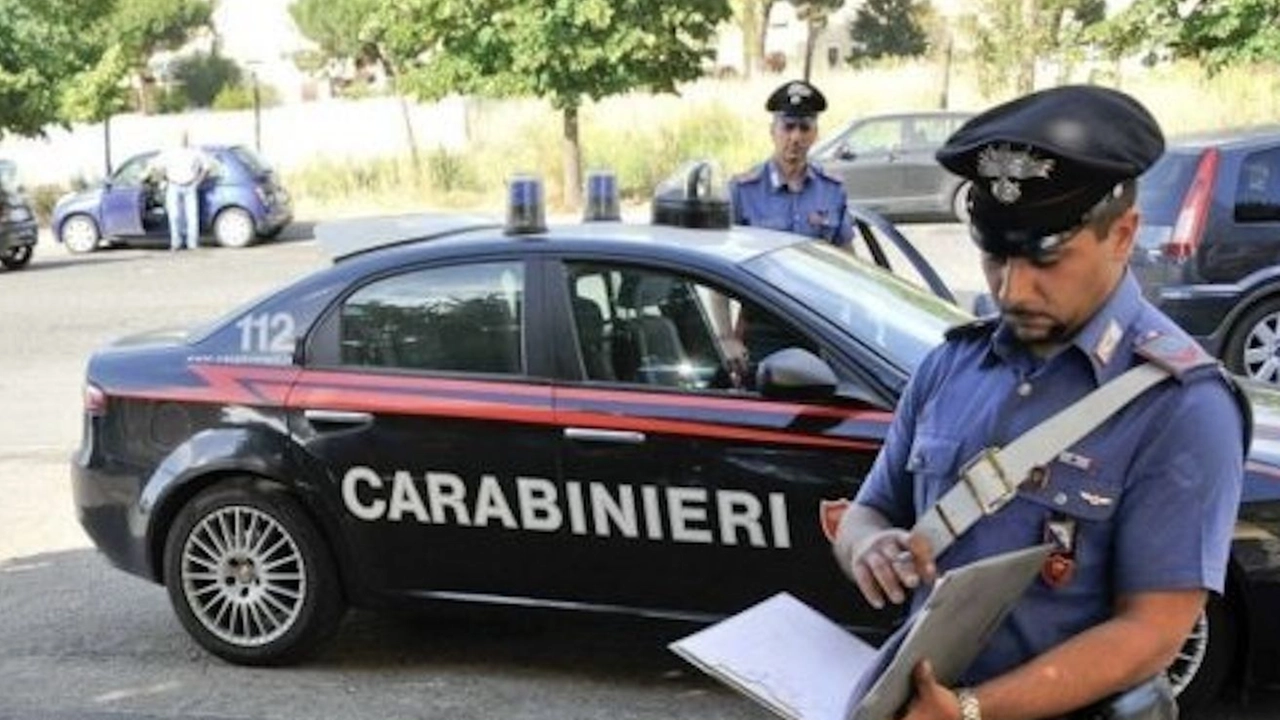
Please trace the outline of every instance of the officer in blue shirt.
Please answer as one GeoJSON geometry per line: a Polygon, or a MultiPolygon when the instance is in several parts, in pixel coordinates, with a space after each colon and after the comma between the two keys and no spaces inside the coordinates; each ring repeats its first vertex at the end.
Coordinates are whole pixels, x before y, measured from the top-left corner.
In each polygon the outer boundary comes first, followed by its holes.
{"type": "Polygon", "coordinates": [[[773,116],[771,132],[775,150],[770,160],[731,180],[730,189],[735,223],[798,233],[827,240],[837,245],[847,245],[852,237],[852,229],[846,212],[847,200],[842,182],[808,161],[808,153],[818,134],[817,115],[827,108],[827,100],[817,88],[801,79],[783,84],[769,96],[765,107],[773,116]]]}
{"type": "Polygon", "coordinates": [[[1173,659],[1204,606],[1208,592],[1222,592],[1241,483],[1249,420],[1224,374],[1183,331],[1145,300],[1127,265],[1138,225],[1135,178],[1163,152],[1163,135],[1149,112],[1126,94],[1098,87],[1070,86],[1046,90],[997,106],[962,126],[937,154],[944,167],[972,181],[970,233],[982,252],[984,274],[1001,314],[953,330],[917,369],[899,404],[885,446],[841,523],[834,547],[837,561],[873,606],[899,602],[943,571],[989,555],[1050,541],[1055,549],[1036,580],[953,690],[938,683],[927,662],[915,668],[915,692],[904,717],[974,720],[1063,717],[1159,674],[1173,659]],[[985,447],[1001,447],[1137,363],[1160,363],[1172,373],[1023,482],[1009,504],[976,522],[937,558],[923,535],[906,530],[954,484],[963,465],[985,447]]]}

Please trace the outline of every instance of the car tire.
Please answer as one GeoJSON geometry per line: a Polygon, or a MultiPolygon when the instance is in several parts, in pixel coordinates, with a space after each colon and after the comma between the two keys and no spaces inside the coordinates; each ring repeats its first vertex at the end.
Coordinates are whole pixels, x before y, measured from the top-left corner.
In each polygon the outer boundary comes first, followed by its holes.
{"type": "Polygon", "coordinates": [[[69,217],[62,224],[59,231],[59,238],[69,251],[76,254],[82,254],[92,252],[97,249],[101,238],[100,230],[94,219],[87,215],[80,214],[69,217]]]}
{"type": "Polygon", "coordinates": [[[232,248],[242,248],[250,246],[257,238],[255,225],[252,215],[241,207],[228,207],[219,212],[214,221],[213,232],[215,239],[220,246],[232,248]]]}
{"type": "Polygon", "coordinates": [[[0,256],[0,263],[6,268],[12,270],[20,269],[26,266],[31,260],[33,256],[33,247],[28,245],[13,247],[7,252],[0,256]]]}
{"type": "Polygon", "coordinates": [[[1205,708],[1220,695],[1232,669],[1237,652],[1238,628],[1230,613],[1229,601],[1212,593],[1201,615],[1166,674],[1177,696],[1180,710],[1186,715],[1205,708]]]}
{"type": "Polygon", "coordinates": [[[298,661],[317,650],[336,630],[345,611],[338,576],[328,548],[298,502],[272,483],[245,478],[204,490],[181,509],[167,537],[164,550],[165,582],[172,605],[186,631],[205,649],[224,660],[241,665],[282,665],[298,661]]]}
{"type": "Polygon", "coordinates": [[[971,183],[967,181],[957,186],[951,197],[951,207],[952,215],[957,222],[966,223],[969,219],[969,211],[968,198],[971,187],[971,183]]]}
{"type": "Polygon", "coordinates": [[[1262,301],[1245,313],[1234,326],[1224,350],[1223,362],[1230,371],[1269,384],[1280,384],[1280,298],[1273,297],[1262,301]]]}

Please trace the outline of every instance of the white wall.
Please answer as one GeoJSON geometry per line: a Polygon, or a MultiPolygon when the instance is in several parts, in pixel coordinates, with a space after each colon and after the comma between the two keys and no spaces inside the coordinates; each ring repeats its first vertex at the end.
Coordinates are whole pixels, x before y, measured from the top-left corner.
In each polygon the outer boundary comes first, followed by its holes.
{"type": "MultiPolygon", "coordinates": [[[[260,114],[262,156],[279,169],[289,169],[323,158],[336,160],[405,155],[409,147],[399,101],[391,97],[360,100],[332,100],[264,108],[260,114]]],[[[255,138],[253,110],[220,112],[204,111],[175,115],[144,116],[133,114],[115,116],[110,125],[113,163],[117,167],[131,155],[171,143],[186,129],[193,143],[238,143],[253,147],[255,138]]],[[[102,124],[75,126],[69,131],[51,127],[45,139],[27,139],[8,136],[0,143],[0,156],[17,161],[22,182],[30,186],[51,183],[65,183],[74,178],[95,179],[104,175],[104,130],[102,124]]],[[[461,149],[468,143],[466,100],[454,96],[434,105],[410,103],[410,116],[419,149],[461,149]]]]}

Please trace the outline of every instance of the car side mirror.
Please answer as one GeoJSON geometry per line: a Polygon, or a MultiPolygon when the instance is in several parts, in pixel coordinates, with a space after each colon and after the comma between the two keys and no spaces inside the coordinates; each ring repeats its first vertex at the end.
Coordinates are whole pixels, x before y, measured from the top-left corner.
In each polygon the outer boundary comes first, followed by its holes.
{"type": "Polygon", "coordinates": [[[781,400],[826,400],[834,397],[839,378],[827,363],[809,351],[793,347],[783,349],[770,354],[761,361],[757,370],[756,387],[765,398],[781,400]]]}
{"type": "Polygon", "coordinates": [[[856,159],[857,154],[849,145],[840,145],[836,152],[836,156],[841,160],[850,161],[856,159]]]}

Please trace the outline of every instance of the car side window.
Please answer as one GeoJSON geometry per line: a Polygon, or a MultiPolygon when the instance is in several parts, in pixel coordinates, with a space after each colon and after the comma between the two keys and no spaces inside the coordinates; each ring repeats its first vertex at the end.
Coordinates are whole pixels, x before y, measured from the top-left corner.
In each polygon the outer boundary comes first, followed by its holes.
{"type": "Polygon", "coordinates": [[[118,187],[133,187],[141,185],[146,178],[151,162],[156,158],[154,154],[132,158],[119,168],[112,177],[112,185],[118,187]]]}
{"type": "Polygon", "coordinates": [[[898,119],[869,121],[859,126],[851,131],[844,141],[842,147],[858,155],[869,153],[883,153],[899,147],[903,144],[902,129],[902,121],[898,119]]]}
{"type": "Polygon", "coordinates": [[[1237,183],[1236,200],[1234,215],[1237,222],[1273,222],[1280,221],[1280,147],[1269,150],[1254,153],[1244,158],[1237,183]]]}
{"type": "Polygon", "coordinates": [[[519,374],[523,372],[523,321],[524,270],[521,262],[495,262],[416,270],[376,281],[353,293],[341,306],[339,321],[340,357],[344,365],[416,370],[519,374]]]}
{"type": "Polygon", "coordinates": [[[754,304],[698,280],[664,270],[627,266],[583,263],[569,265],[568,289],[584,377],[594,381],[633,383],[699,391],[741,391],[753,388],[755,366],[767,354],[786,347],[801,347],[817,353],[816,345],[773,315],[754,304]]]}
{"type": "Polygon", "coordinates": [[[943,118],[914,118],[906,121],[904,131],[903,148],[909,150],[924,150],[940,147],[949,135],[949,122],[943,118]]]}

